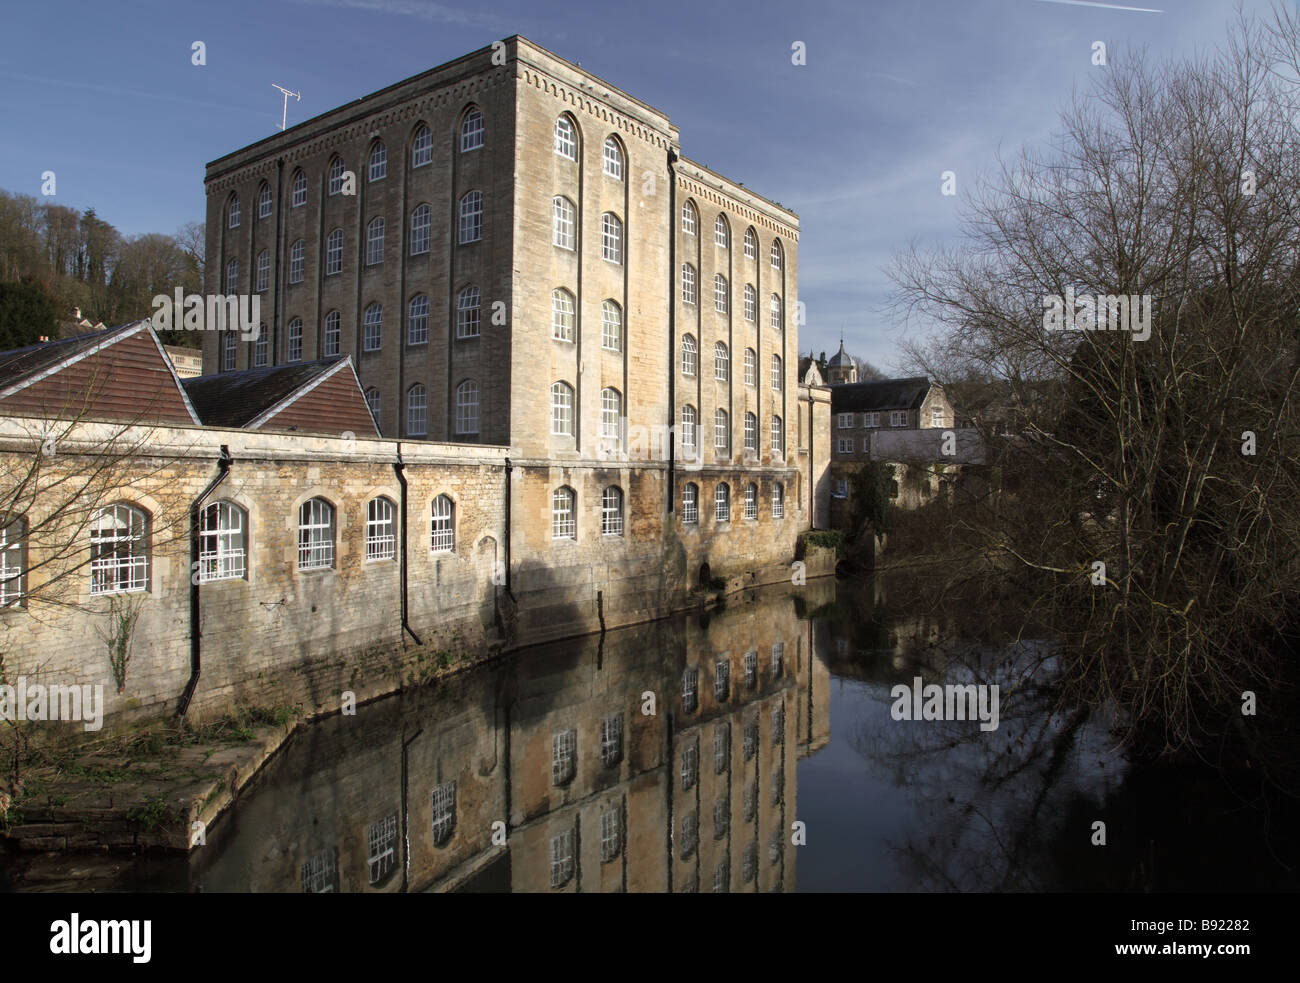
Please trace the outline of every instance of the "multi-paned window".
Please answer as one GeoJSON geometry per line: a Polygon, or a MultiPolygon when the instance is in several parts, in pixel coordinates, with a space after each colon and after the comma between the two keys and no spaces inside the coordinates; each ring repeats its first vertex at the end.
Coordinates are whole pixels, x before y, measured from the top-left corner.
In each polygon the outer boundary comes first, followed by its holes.
{"type": "Polygon", "coordinates": [[[456,807],[456,781],[441,782],[433,787],[431,800],[432,808],[432,835],[435,845],[441,845],[447,842],[454,832],[456,807]]]}
{"type": "Polygon", "coordinates": [[[457,310],[456,337],[462,339],[480,337],[480,311],[481,295],[479,287],[472,284],[461,289],[457,299],[457,310]]]}
{"type": "Polygon", "coordinates": [[[476,108],[470,110],[462,121],[460,133],[460,149],[462,153],[483,147],[484,141],[484,118],[482,112],[476,108]]]}
{"type": "Polygon", "coordinates": [[[751,284],[745,284],[744,291],[744,316],[746,321],[751,322],[756,321],[756,292],[754,288],[751,284]]]}
{"type": "Polygon", "coordinates": [[[602,215],[602,259],[621,265],[623,258],[623,229],[621,221],[612,213],[607,212],[602,215]]]}
{"type": "Polygon", "coordinates": [[[838,429],[851,429],[854,425],[854,413],[841,413],[837,415],[837,425],[838,429]]]}
{"type": "Polygon", "coordinates": [[[326,252],[325,275],[338,275],[342,269],[343,245],[343,229],[334,229],[327,235],[326,252]]]}
{"type": "Polygon", "coordinates": [[[239,263],[238,259],[232,259],[227,263],[226,274],[226,294],[234,294],[238,292],[239,267],[239,263]]]}
{"type": "Polygon", "coordinates": [[[369,387],[365,392],[365,398],[372,417],[377,428],[379,426],[381,406],[381,396],[379,390],[375,387],[369,387]]]}
{"type": "Polygon", "coordinates": [[[234,330],[225,333],[223,340],[222,365],[224,371],[234,371],[236,366],[238,335],[234,330]]]}
{"type": "Polygon", "coordinates": [[[602,863],[611,861],[618,857],[621,849],[621,820],[619,808],[612,808],[601,813],[601,857],[602,863]]]}
{"type": "Polygon", "coordinates": [[[720,522],[730,522],[730,491],[728,483],[722,482],[718,486],[715,492],[715,521],[720,522]]]}
{"type": "Polygon", "coordinates": [[[412,167],[415,168],[427,165],[432,163],[433,140],[431,131],[428,126],[421,124],[414,133],[412,144],[412,167]]]}
{"type": "Polygon", "coordinates": [[[298,539],[298,570],[326,569],[333,567],[335,554],[335,516],[334,507],[324,499],[317,497],[302,503],[299,510],[298,539]]]}
{"type": "Polygon", "coordinates": [[[781,271],[783,264],[783,253],[779,240],[774,240],[771,247],[770,256],[771,269],[781,271]]]}
{"type": "Polygon", "coordinates": [[[688,482],[683,486],[682,509],[682,523],[698,523],[698,485],[688,482]]]}
{"type": "Polygon", "coordinates": [[[935,428],[944,426],[944,410],[940,407],[933,407],[931,413],[931,426],[935,428]]]}
{"type": "Polygon", "coordinates": [[[381,496],[370,500],[367,504],[366,549],[366,561],[392,560],[396,554],[396,533],[395,508],[393,502],[381,496]]]}
{"type": "Polygon", "coordinates": [[[480,426],[479,412],[480,408],[480,388],[478,382],[472,378],[461,382],[456,388],[456,405],[455,434],[460,435],[479,434],[480,426]]]}
{"type": "Polygon", "coordinates": [[[566,116],[561,116],[556,119],[554,130],[554,152],[564,158],[576,161],[577,157],[577,147],[575,130],[572,121],[566,116]]]}
{"type": "Polygon", "coordinates": [[[408,345],[417,345],[426,344],[428,340],[430,303],[427,295],[419,294],[411,298],[408,304],[408,345]]]}
{"type": "Polygon", "coordinates": [[[611,136],[606,139],[603,146],[603,174],[619,180],[623,178],[623,157],[621,148],[617,140],[611,136]]]}
{"type": "Polygon", "coordinates": [[[783,389],[782,358],[775,354],[771,356],[771,378],[772,388],[779,391],[783,389]]]}
{"type": "Polygon", "coordinates": [[[724,216],[720,213],[715,220],[715,245],[725,249],[729,247],[729,230],[727,222],[724,216]]]}
{"type": "Polygon", "coordinates": [[[382,264],[384,257],[385,223],[384,217],[377,217],[368,224],[367,231],[366,266],[382,264]]]}
{"type": "Polygon", "coordinates": [[[565,486],[554,490],[552,498],[552,539],[576,539],[576,496],[574,490],[565,486]]]}
{"type": "Polygon", "coordinates": [[[344,182],[344,173],[345,169],[341,158],[336,156],[331,160],[328,170],[328,194],[331,196],[339,194],[342,190],[344,182]]]}
{"type": "Polygon", "coordinates": [[[890,411],[890,426],[900,428],[907,427],[908,423],[908,412],[905,410],[890,411]]]}
{"type": "Polygon", "coordinates": [[[745,518],[751,520],[756,520],[758,515],[758,490],[756,484],[748,483],[745,489],[745,518]]]}
{"type": "MultiPolygon", "coordinates": [[[[758,717],[754,716],[746,720],[743,737],[743,754],[745,762],[751,760],[757,752],[759,733],[758,717]]],[[[746,818],[751,820],[752,816],[747,806],[746,813],[746,818]]],[[[747,788],[746,799],[750,796],[747,788]]]]}
{"type": "Polygon", "coordinates": [[[483,210],[483,196],[481,191],[474,190],[467,193],[461,198],[459,210],[459,244],[467,244],[481,240],[482,236],[483,210]]]}
{"type": "Polygon", "coordinates": [[[782,484],[774,484],[772,496],[772,516],[775,520],[784,518],[784,489],[782,484]]]}
{"type": "Polygon", "coordinates": [[[433,552],[453,552],[455,541],[454,518],[454,504],[447,495],[441,494],[435,498],[431,508],[431,548],[433,552]]]}
{"type": "Polygon", "coordinates": [[[260,186],[258,198],[258,218],[260,219],[269,217],[272,213],[273,203],[272,193],[269,184],[264,183],[260,186]]]}
{"type": "Polygon", "coordinates": [[[602,764],[606,767],[611,767],[621,762],[623,751],[623,744],[624,722],[622,714],[617,714],[603,718],[601,722],[601,756],[602,764]]]}
{"type": "Polygon", "coordinates": [[[247,516],[243,509],[231,502],[221,501],[206,506],[200,514],[199,547],[199,581],[204,582],[245,578],[247,570],[248,541],[247,536],[247,516]]]}
{"type": "Polygon", "coordinates": [[[720,775],[728,770],[730,759],[730,743],[731,735],[730,724],[724,720],[715,725],[714,734],[714,756],[715,774],[720,775]]]}
{"type": "Polygon", "coordinates": [[[327,357],[339,355],[341,340],[341,314],[337,311],[332,311],[326,315],[324,324],[323,341],[323,354],[327,357]]]}
{"type": "Polygon", "coordinates": [[[265,324],[261,324],[258,336],[254,344],[254,361],[253,363],[255,367],[262,367],[267,365],[269,354],[269,339],[265,324]]]}
{"type": "Polygon", "coordinates": [[[256,259],[254,293],[264,293],[268,291],[270,279],[270,256],[268,250],[261,250],[256,259]]]}
{"type": "Polygon", "coordinates": [[[715,411],[715,450],[726,451],[729,447],[729,416],[725,410],[719,409],[715,411]]]}
{"type": "Polygon", "coordinates": [[[378,141],[372,146],[369,157],[368,181],[373,182],[384,179],[386,175],[387,161],[386,146],[382,141],[378,141]]]}
{"type": "Polygon", "coordinates": [[[91,594],[138,592],[147,590],[149,582],[148,518],[142,510],[127,504],[117,504],[96,510],[91,519],[91,594]]]}
{"type": "Polygon", "coordinates": [[[781,744],[784,738],[784,705],[779,703],[772,708],[770,722],[771,743],[775,746],[781,744]]]}
{"type": "Polygon", "coordinates": [[[398,826],[398,815],[394,812],[369,826],[367,831],[369,883],[373,885],[383,880],[396,867],[396,853],[398,826]]]}
{"type": "Polygon", "coordinates": [[[745,450],[749,452],[757,452],[757,417],[751,412],[746,412],[744,420],[744,430],[745,450]]]}
{"type": "Polygon", "coordinates": [[[618,390],[611,388],[604,388],[601,394],[601,404],[600,435],[602,439],[616,441],[620,438],[621,420],[622,412],[621,395],[618,390]]]}
{"type": "Polygon", "coordinates": [[[622,326],[622,309],[614,300],[604,300],[602,304],[602,346],[606,351],[621,352],[622,326]]]}
{"type": "Polygon", "coordinates": [[[699,752],[698,737],[683,744],[681,751],[681,787],[683,791],[688,790],[694,786],[698,777],[698,764],[699,752]]]}
{"type": "Polygon", "coordinates": [[[408,389],[407,400],[407,424],[406,431],[408,436],[424,437],[427,433],[427,393],[423,384],[416,383],[408,389]]]}
{"type": "Polygon", "coordinates": [[[409,252],[411,256],[426,254],[431,250],[431,206],[425,202],[412,209],[410,223],[410,241],[409,252]]]}
{"type": "Polygon", "coordinates": [[[575,341],[575,305],[573,295],[568,291],[562,288],[552,290],[552,339],[569,342],[575,341]]]}
{"type": "Polygon", "coordinates": [[[747,259],[756,259],[757,255],[757,238],[754,228],[747,229],[744,238],[744,254],[747,259]]]}
{"type": "Polygon", "coordinates": [[[553,384],[551,388],[551,434],[561,436],[574,436],[573,388],[562,380],[553,384]]]}
{"type": "Polygon", "coordinates": [[[837,438],[836,445],[837,453],[845,454],[849,454],[853,453],[855,445],[854,438],[850,437],[846,438],[837,438]]]}
{"type": "Polygon", "coordinates": [[[689,263],[682,264],[682,298],[683,302],[690,305],[696,304],[696,269],[689,263]]]}
{"type": "MultiPolygon", "coordinates": [[[[699,674],[697,668],[688,668],[683,672],[682,691],[682,700],[683,712],[689,714],[694,713],[698,706],[698,678],[699,674]]],[[[685,747],[682,755],[686,754],[685,747]]],[[[685,768],[685,759],[682,767],[685,768]]]]}
{"type": "MultiPolygon", "coordinates": [[[[715,662],[715,700],[720,703],[725,703],[729,697],[729,684],[730,664],[728,659],[724,658],[715,662]]],[[[715,747],[715,759],[716,757],[716,745],[715,747]]]]}
{"type": "Polygon", "coordinates": [[[864,427],[869,428],[879,428],[881,424],[881,413],[877,412],[864,413],[864,427]]]}
{"type": "Polygon", "coordinates": [[[300,207],[306,204],[307,183],[305,173],[300,169],[295,171],[291,184],[291,207],[300,207]]]}
{"type": "Polygon", "coordinates": [[[730,879],[730,870],[728,861],[723,861],[716,866],[714,871],[713,888],[713,893],[729,893],[730,879]]]}
{"type": "Polygon", "coordinates": [[[338,883],[337,855],[333,847],[315,853],[302,864],[300,870],[302,893],[334,893],[338,883]]]}
{"type": "Polygon", "coordinates": [[[770,307],[770,324],[773,329],[780,331],[783,325],[783,311],[781,299],[778,294],[773,293],[771,296],[770,307]]]}
{"type": "Polygon", "coordinates": [[[240,223],[240,200],[237,194],[231,196],[228,205],[228,228],[234,229],[239,227],[240,223]]]}
{"type": "Polygon", "coordinates": [[[714,283],[715,312],[725,314],[728,312],[728,287],[726,278],[721,274],[715,274],[714,283]]]}
{"type": "Polygon", "coordinates": [[[772,645],[771,654],[771,670],[773,678],[779,678],[783,673],[784,645],[784,641],[777,641],[772,645]]]}
{"type": "Polygon", "coordinates": [[[683,450],[688,456],[694,451],[696,444],[696,411],[694,406],[690,404],[685,404],[682,410],[681,441],[683,450]]]}
{"type": "Polygon", "coordinates": [[[305,250],[305,243],[304,239],[298,239],[291,246],[289,256],[289,283],[294,284],[302,282],[304,278],[305,250]]]}
{"type": "Polygon", "coordinates": [[[363,317],[363,351],[379,351],[382,346],[382,305],[375,302],[366,307],[363,317]]]}
{"type": "Polygon", "coordinates": [[[774,454],[779,454],[783,453],[784,445],[784,435],[782,419],[779,415],[773,415],[771,427],[771,447],[774,454]]]}
{"type": "Polygon", "coordinates": [[[757,650],[751,650],[744,655],[744,671],[745,685],[746,689],[750,690],[754,689],[757,683],[757,650]]]}
{"type": "Polygon", "coordinates": [[[303,326],[300,318],[295,318],[287,325],[286,350],[286,360],[292,362],[301,360],[303,356],[303,326]]]}
{"type": "Polygon", "coordinates": [[[564,786],[572,781],[576,773],[576,728],[570,728],[553,734],[552,743],[552,786],[564,786]]]}
{"type": "Polygon", "coordinates": [[[686,332],[683,336],[682,345],[682,373],[687,376],[695,376],[697,371],[698,350],[695,338],[692,334],[686,332]]]}
{"type": "Polygon", "coordinates": [[[575,249],[575,208],[572,202],[562,196],[555,196],[553,200],[553,245],[570,250],[575,249]]]}
{"type": "Polygon", "coordinates": [[[693,855],[698,843],[698,813],[692,812],[681,819],[680,857],[685,860],[693,855]]]}
{"type": "Polygon", "coordinates": [[[575,865],[574,858],[574,833],[573,829],[566,829],[550,839],[551,866],[550,871],[550,881],[552,889],[557,889],[565,886],[572,879],[575,865]]]}
{"type": "Polygon", "coordinates": [[[683,202],[682,213],[682,231],[688,235],[696,235],[697,215],[694,205],[689,201],[683,202]]]}
{"type": "Polygon", "coordinates": [[[756,352],[750,348],[746,348],[744,355],[744,381],[747,386],[756,386],[756,352]]]}
{"type": "Polygon", "coordinates": [[[715,380],[720,381],[727,381],[728,377],[729,361],[729,354],[726,344],[718,341],[715,345],[715,380]]]}

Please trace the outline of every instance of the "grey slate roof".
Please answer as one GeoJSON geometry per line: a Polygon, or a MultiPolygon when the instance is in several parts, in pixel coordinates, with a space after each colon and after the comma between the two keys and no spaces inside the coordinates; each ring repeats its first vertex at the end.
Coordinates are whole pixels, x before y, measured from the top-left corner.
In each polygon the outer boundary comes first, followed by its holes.
{"type": "Polygon", "coordinates": [[[21,348],[0,352],[0,390],[43,371],[54,367],[64,360],[108,342],[116,335],[138,324],[137,321],[68,338],[39,343],[21,348]]]}
{"type": "Polygon", "coordinates": [[[912,377],[835,385],[831,387],[833,413],[864,412],[910,409],[920,409],[931,387],[931,381],[925,377],[912,377]]]}

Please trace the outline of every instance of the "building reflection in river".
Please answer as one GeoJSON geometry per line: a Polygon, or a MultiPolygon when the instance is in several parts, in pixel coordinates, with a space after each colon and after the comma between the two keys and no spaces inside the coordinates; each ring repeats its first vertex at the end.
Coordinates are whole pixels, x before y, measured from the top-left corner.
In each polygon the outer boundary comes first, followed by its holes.
{"type": "Polygon", "coordinates": [[[833,579],[735,596],[725,608],[591,637],[531,648],[433,687],[413,690],[303,729],[288,743],[253,790],[216,824],[190,862],[190,886],[205,891],[713,891],[791,891],[795,883],[796,761],[829,741],[827,668],[812,653],[814,627],[801,613],[834,598],[833,579]]]}

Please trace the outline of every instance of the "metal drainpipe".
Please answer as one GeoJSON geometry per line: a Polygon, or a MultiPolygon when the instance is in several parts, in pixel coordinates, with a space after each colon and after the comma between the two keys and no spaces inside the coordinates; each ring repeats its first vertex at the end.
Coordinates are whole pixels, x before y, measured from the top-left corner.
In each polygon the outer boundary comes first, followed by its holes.
{"type": "Polygon", "coordinates": [[[201,670],[200,587],[198,573],[198,565],[200,561],[200,532],[201,510],[206,499],[227,476],[233,461],[227,445],[221,445],[221,455],[218,461],[219,473],[205,488],[191,505],[190,514],[191,525],[190,538],[191,547],[190,626],[190,650],[191,674],[180,700],[176,716],[184,716],[196,690],[201,670]]]}
{"type": "Polygon", "coordinates": [[[511,600],[515,600],[512,590],[511,579],[511,530],[512,466],[510,459],[506,456],[505,461],[505,534],[504,541],[505,586],[506,594],[511,600]]]}
{"type": "Polygon", "coordinates": [[[400,605],[402,629],[412,637],[418,645],[423,645],[422,641],[409,625],[408,616],[408,556],[407,537],[408,487],[404,472],[405,464],[402,458],[399,441],[397,448],[397,459],[393,465],[395,474],[401,488],[401,536],[400,559],[400,605]]]}
{"type": "Polygon", "coordinates": [[[676,353],[675,331],[676,265],[675,258],[676,222],[676,185],[674,163],[678,156],[670,149],[667,156],[667,164],[670,180],[669,251],[669,358],[668,362],[669,378],[668,432],[669,450],[669,475],[667,484],[668,514],[673,515],[675,508],[675,430],[676,412],[675,403],[676,353]]]}

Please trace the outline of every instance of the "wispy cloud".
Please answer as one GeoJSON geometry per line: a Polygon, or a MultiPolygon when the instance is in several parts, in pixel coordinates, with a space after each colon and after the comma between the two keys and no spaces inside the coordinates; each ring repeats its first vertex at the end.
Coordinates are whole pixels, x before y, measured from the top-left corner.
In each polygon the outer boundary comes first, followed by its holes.
{"type": "Polygon", "coordinates": [[[0,76],[41,85],[55,85],[88,90],[106,94],[137,99],[161,100],[201,107],[243,113],[253,111],[250,107],[231,104],[216,103],[173,95],[160,91],[144,91],[118,88],[95,83],[64,79],[46,77],[0,70],[0,76]]]}
{"type": "Polygon", "coordinates": [[[1123,11],[1161,13],[1165,12],[1160,9],[1129,6],[1105,2],[1099,2],[1099,0],[1037,0],[1040,2],[1091,7],[1123,11]]]}
{"type": "Polygon", "coordinates": [[[440,23],[476,27],[507,27],[507,21],[497,16],[477,11],[467,11],[428,0],[292,0],[302,5],[332,7],[374,13],[383,13],[399,16],[407,16],[440,23]]]}

